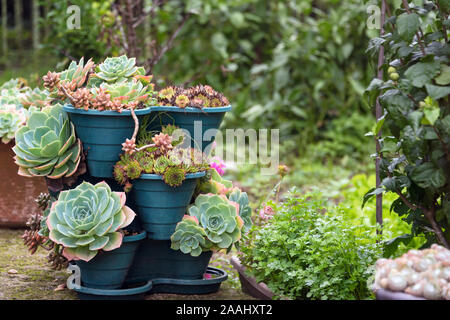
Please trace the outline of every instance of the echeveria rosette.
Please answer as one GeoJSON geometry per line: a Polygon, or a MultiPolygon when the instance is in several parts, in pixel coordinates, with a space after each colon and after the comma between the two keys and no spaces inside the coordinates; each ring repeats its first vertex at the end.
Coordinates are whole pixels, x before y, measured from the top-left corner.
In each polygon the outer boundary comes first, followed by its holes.
{"type": "Polygon", "coordinates": [[[26,116],[24,110],[25,109],[16,109],[15,105],[5,105],[0,107],[0,138],[2,142],[6,144],[10,142],[15,136],[16,131],[23,125],[26,120],[26,116]]]}
{"type": "Polygon", "coordinates": [[[72,176],[77,170],[81,159],[81,152],[82,148],[80,140],[75,137],[75,130],[67,115],[62,109],[61,105],[57,105],[47,107],[41,110],[32,112],[25,126],[16,131],[15,137],[16,145],[12,148],[16,155],[14,160],[19,167],[18,175],[30,177],[37,176],[45,176],[51,179],[55,179],[72,176]]]}
{"type": "Polygon", "coordinates": [[[244,223],[243,230],[241,230],[245,233],[249,231],[252,225],[252,221],[251,218],[252,214],[252,210],[249,204],[249,201],[248,196],[246,192],[242,192],[239,188],[236,187],[232,189],[232,190],[228,197],[229,200],[231,201],[239,204],[239,216],[243,219],[244,223]]]}
{"type": "Polygon", "coordinates": [[[64,247],[63,254],[68,260],[81,260],[88,261],[95,257],[99,250],[110,251],[120,247],[123,239],[123,235],[119,230],[127,226],[133,221],[135,214],[132,210],[125,205],[126,197],[124,192],[113,192],[105,181],[94,185],[84,182],[75,188],[67,191],[62,191],[59,196],[57,201],[52,204],[47,220],[47,224],[49,231],[49,238],[56,243],[60,244],[64,247]]]}
{"type": "Polygon", "coordinates": [[[212,249],[231,249],[233,244],[240,240],[241,236],[241,230],[244,224],[244,222],[238,213],[240,205],[227,199],[225,195],[203,194],[197,197],[194,204],[188,209],[189,215],[197,218],[201,225],[205,230],[207,237],[213,244],[212,249]]]}
{"type": "Polygon", "coordinates": [[[196,217],[185,215],[182,221],[178,223],[174,232],[171,237],[171,249],[177,250],[181,250],[185,254],[191,254],[191,256],[196,257],[200,255],[203,251],[207,251],[211,248],[211,244],[206,238],[207,236],[205,231],[199,224],[199,222],[196,217]]]}
{"type": "Polygon", "coordinates": [[[102,80],[109,83],[118,81],[132,77],[138,75],[145,75],[145,69],[141,67],[135,67],[136,62],[136,58],[129,58],[123,55],[119,57],[110,57],[105,59],[97,68],[96,76],[102,80]]]}

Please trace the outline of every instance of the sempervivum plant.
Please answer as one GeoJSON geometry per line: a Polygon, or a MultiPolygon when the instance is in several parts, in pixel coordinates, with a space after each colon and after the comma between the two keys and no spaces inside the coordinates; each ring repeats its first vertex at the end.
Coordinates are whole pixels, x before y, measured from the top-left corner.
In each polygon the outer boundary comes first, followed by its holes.
{"type": "Polygon", "coordinates": [[[177,127],[170,125],[163,128],[161,133],[151,135],[149,132],[141,131],[138,139],[137,152],[129,153],[126,152],[120,155],[120,159],[116,164],[114,168],[114,176],[117,182],[126,186],[126,190],[129,190],[130,180],[137,179],[143,174],[157,174],[162,176],[164,182],[173,187],[177,187],[181,185],[185,179],[186,174],[199,172],[208,170],[209,166],[208,157],[199,150],[191,148],[182,148],[178,145],[182,142],[182,137],[175,137],[177,127]]]}
{"type": "Polygon", "coordinates": [[[56,243],[60,244],[64,247],[63,254],[68,260],[80,260],[88,261],[95,257],[99,250],[110,251],[122,246],[123,234],[120,229],[126,227],[133,221],[135,214],[132,210],[125,205],[126,198],[124,193],[120,192],[112,192],[109,186],[104,181],[94,185],[84,182],[75,188],[67,191],[62,191],[59,196],[57,201],[53,203],[47,220],[47,224],[50,231],[49,238],[56,243]]]}
{"type": "Polygon", "coordinates": [[[230,250],[233,244],[240,240],[241,236],[241,229],[243,228],[244,222],[239,215],[239,204],[228,200],[224,195],[204,194],[197,197],[194,204],[188,208],[189,215],[197,218],[207,235],[208,240],[213,243],[212,248],[217,250],[224,249],[230,250]]]}
{"type": "Polygon", "coordinates": [[[185,254],[189,254],[195,257],[199,256],[203,251],[209,251],[211,244],[207,239],[206,231],[199,225],[197,218],[191,216],[185,215],[182,220],[182,221],[177,224],[175,231],[171,237],[171,249],[176,250],[181,250],[185,254]]]}
{"type": "Polygon", "coordinates": [[[433,244],[430,249],[420,250],[411,250],[400,257],[396,259],[379,259],[376,264],[375,289],[380,288],[386,289],[392,291],[402,292],[429,299],[443,299],[450,300],[450,250],[436,244],[433,244]]]}
{"type": "Polygon", "coordinates": [[[3,143],[8,143],[14,138],[16,131],[26,122],[26,117],[24,109],[16,109],[15,105],[4,105],[0,107],[0,138],[3,143]]]}
{"type": "Polygon", "coordinates": [[[61,105],[56,105],[47,107],[41,110],[32,112],[25,126],[21,127],[15,134],[16,144],[13,149],[16,155],[14,160],[19,167],[19,175],[31,177],[34,176],[45,176],[51,179],[57,179],[63,177],[70,177],[76,172],[81,159],[81,141],[75,137],[75,130],[67,115],[62,109],[61,105]]]}
{"type": "Polygon", "coordinates": [[[167,87],[159,91],[158,98],[158,104],[165,106],[177,106],[181,108],[190,107],[203,108],[229,106],[229,101],[223,94],[218,92],[208,85],[200,85],[184,89],[180,87],[172,87],[174,86],[167,87]]]}

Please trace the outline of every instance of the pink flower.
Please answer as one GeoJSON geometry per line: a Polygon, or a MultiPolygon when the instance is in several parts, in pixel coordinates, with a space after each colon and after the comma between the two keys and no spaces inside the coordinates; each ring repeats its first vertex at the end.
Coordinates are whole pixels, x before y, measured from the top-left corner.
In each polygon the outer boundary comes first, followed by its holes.
{"type": "Polygon", "coordinates": [[[264,207],[260,209],[259,213],[259,217],[264,220],[266,221],[272,218],[275,213],[273,208],[271,206],[265,205],[264,207]]]}
{"type": "Polygon", "coordinates": [[[203,279],[211,279],[212,277],[212,275],[208,273],[206,273],[203,275],[203,279]]]}
{"type": "Polygon", "coordinates": [[[219,174],[219,175],[223,176],[225,173],[225,172],[224,168],[226,167],[224,162],[223,161],[223,160],[216,156],[217,157],[213,157],[213,162],[210,163],[210,167],[215,169],[219,174]]]}

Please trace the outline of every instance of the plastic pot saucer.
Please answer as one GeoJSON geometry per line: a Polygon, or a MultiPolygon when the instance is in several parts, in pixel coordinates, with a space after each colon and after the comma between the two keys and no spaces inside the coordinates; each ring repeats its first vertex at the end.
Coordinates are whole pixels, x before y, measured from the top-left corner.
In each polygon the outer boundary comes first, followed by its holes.
{"type": "Polygon", "coordinates": [[[80,286],[72,289],[77,292],[78,296],[81,300],[143,300],[145,297],[145,293],[152,289],[152,281],[148,281],[147,283],[138,287],[130,288],[108,290],[106,289],[97,289],[80,286]]]}

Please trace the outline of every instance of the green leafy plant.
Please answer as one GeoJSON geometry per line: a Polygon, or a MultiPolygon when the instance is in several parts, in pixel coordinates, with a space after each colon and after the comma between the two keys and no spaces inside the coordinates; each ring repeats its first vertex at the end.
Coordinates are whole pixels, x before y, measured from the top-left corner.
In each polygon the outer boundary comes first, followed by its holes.
{"type": "Polygon", "coordinates": [[[372,41],[369,51],[375,51],[383,45],[386,56],[386,63],[383,67],[387,80],[374,79],[366,91],[372,103],[377,95],[381,94],[379,100],[385,111],[385,115],[379,119],[372,133],[381,149],[377,155],[381,160],[380,168],[381,186],[370,190],[364,198],[364,202],[377,194],[391,192],[398,196],[392,205],[392,210],[405,219],[411,226],[411,233],[402,237],[412,237],[423,233],[428,239],[427,246],[437,241],[449,249],[450,237],[450,196],[449,192],[450,170],[450,115],[449,100],[450,86],[448,62],[448,52],[450,48],[447,35],[448,15],[449,6],[443,1],[430,1],[421,6],[410,7],[407,2],[403,0],[403,8],[399,9],[386,26],[388,33],[383,37],[372,41]],[[377,137],[382,128],[383,136],[377,137]]]}
{"type": "Polygon", "coordinates": [[[340,300],[359,299],[367,299],[372,297],[372,293],[366,284],[373,275],[373,264],[381,255],[381,249],[372,233],[372,228],[348,223],[344,218],[346,209],[341,207],[327,208],[321,195],[308,193],[298,198],[288,193],[284,202],[278,205],[272,203],[274,213],[271,219],[262,226],[251,228],[247,238],[240,244],[240,258],[250,274],[256,277],[257,281],[263,281],[279,297],[287,297],[293,299],[336,299],[340,300]]]}
{"type": "Polygon", "coordinates": [[[16,155],[15,160],[19,168],[18,174],[29,177],[38,176],[45,176],[51,179],[57,179],[63,177],[69,177],[75,174],[81,161],[82,147],[80,140],[76,138],[74,127],[60,105],[46,107],[40,111],[36,110],[32,112],[25,125],[16,131],[15,137],[16,145],[12,148],[16,155]]]}
{"type": "Polygon", "coordinates": [[[46,221],[49,229],[49,238],[56,243],[64,246],[63,255],[69,260],[80,260],[89,261],[96,256],[99,250],[110,251],[120,247],[122,243],[123,235],[119,230],[129,225],[133,221],[135,214],[132,210],[125,205],[126,198],[124,193],[112,192],[109,186],[104,181],[94,185],[84,182],[75,188],[67,191],[62,191],[59,196],[57,201],[53,203],[46,221]]]}

